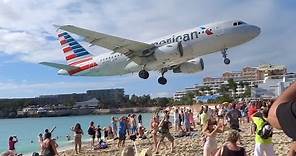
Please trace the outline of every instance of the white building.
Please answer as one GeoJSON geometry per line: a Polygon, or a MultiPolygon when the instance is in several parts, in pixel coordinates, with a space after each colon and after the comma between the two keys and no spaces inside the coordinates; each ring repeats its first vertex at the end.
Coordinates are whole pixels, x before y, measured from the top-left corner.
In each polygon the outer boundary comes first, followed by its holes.
{"type": "Polygon", "coordinates": [[[275,98],[282,94],[284,90],[292,84],[296,79],[296,74],[288,74],[286,75],[267,76],[264,79],[263,83],[258,84],[258,87],[256,88],[252,88],[251,91],[251,97],[254,98],[275,98]]]}

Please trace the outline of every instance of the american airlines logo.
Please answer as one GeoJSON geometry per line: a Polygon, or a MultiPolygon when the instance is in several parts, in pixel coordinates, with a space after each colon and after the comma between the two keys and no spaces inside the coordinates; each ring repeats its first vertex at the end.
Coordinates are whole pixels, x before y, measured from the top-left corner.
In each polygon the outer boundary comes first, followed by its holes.
{"type": "Polygon", "coordinates": [[[153,45],[157,46],[161,46],[167,44],[173,43],[176,42],[180,42],[184,41],[184,42],[195,39],[199,37],[199,35],[204,33],[208,35],[211,35],[215,33],[213,33],[211,28],[200,27],[201,29],[201,31],[197,32],[199,31],[195,31],[188,33],[186,33],[182,35],[177,35],[179,36],[172,35],[170,38],[161,40],[161,41],[153,43],[153,45]]]}

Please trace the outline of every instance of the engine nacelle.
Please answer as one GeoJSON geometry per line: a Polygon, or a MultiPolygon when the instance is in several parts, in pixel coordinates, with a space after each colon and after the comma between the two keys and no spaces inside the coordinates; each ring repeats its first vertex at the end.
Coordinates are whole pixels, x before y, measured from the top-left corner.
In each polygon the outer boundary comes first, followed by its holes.
{"type": "Polygon", "coordinates": [[[164,45],[155,49],[154,54],[154,55],[157,60],[168,61],[170,59],[179,58],[177,57],[182,57],[183,55],[183,47],[181,42],[174,42],[176,43],[172,43],[170,44],[164,45]]]}
{"type": "Polygon", "coordinates": [[[173,68],[173,72],[176,73],[193,73],[198,72],[204,70],[204,63],[202,58],[199,58],[199,59],[192,61],[186,62],[179,65],[175,68],[173,68]]]}

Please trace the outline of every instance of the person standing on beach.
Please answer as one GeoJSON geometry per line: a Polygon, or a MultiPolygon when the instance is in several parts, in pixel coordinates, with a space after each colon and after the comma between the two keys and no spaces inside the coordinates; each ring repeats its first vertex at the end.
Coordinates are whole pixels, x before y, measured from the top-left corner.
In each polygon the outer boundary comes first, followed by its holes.
{"type": "Polygon", "coordinates": [[[91,148],[95,147],[94,146],[94,143],[95,139],[96,129],[93,121],[91,121],[88,129],[88,133],[90,136],[92,140],[91,141],[91,148]]]}
{"type": "Polygon", "coordinates": [[[237,145],[237,143],[240,139],[240,135],[238,131],[234,130],[231,130],[229,133],[227,138],[227,142],[216,152],[215,156],[246,156],[246,152],[244,147],[241,147],[237,145]]]}
{"type": "Polygon", "coordinates": [[[153,117],[150,126],[151,124],[151,132],[153,140],[154,146],[154,150],[158,149],[157,148],[157,135],[159,123],[156,116],[154,115],[153,117]]]}
{"type": "Polygon", "coordinates": [[[179,119],[179,112],[178,108],[176,108],[174,114],[174,125],[175,131],[179,131],[179,124],[180,120],[179,119]]]}
{"type": "Polygon", "coordinates": [[[218,123],[215,127],[215,125],[208,122],[209,123],[205,123],[203,131],[203,133],[205,136],[206,137],[203,150],[203,156],[214,156],[217,151],[217,144],[216,137],[217,133],[222,133],[224,131],[224,127],[223,123],[219,122],[218,123]]]}
{"type": "Polygon", "coordinates": [[[118,149],[120,146],[123,147],[124,147],[126,136],[127,130],[128,132],[127,125],[127,120],[125,116],[122,116],[119,121],[119,140],[117,145],[118,149]]]}
{"type": "Polygon", "coordinates": [[[190,125],[192,125],[195,130],[195,126],[194,115],[191,109],[189,109],[189,121],[190,125]]]}
{"type": "Polygon", "coordinates": [[[138,127],[139,127],[143,126],[142,117],[142,115],[140,113],[138,116],[138,127]]]}
{"type": "Polygon", "coordinates": [[[165,137],[166,138],[171,142],[171,152],[173,152],[174,144],[174,137],[171,135],[170,130],[171,122],[169,120],[169,113],[167,112],[165,112],[165,115],[163,119],[160,123],[159,125],[160,129],[159,132],[160,130],[160,135],[161,135],[159,140],[157,144],[156,151],[157,155],[159,150],[160,144],[161,143],[162,143],[165,137]]]}
{"type": "Polygon", "coordinates": [[[190,127],[189,115],[189,111],[187,108],[184,113],[184,128],[186,132],[190,132],[190,129],[191,125],[190,127]]]}
{"type": "Polygon", "coordinates": [[[46,133],[45,136],[44,140],[42,144],[42,150],[41,155],[44,156],[53,156],[58,155],[57,149],[56,149],[58,145],[57,144],[54,140],[51,139],[51,133],[49,132],[50,133],[46,133]]]}
{"type": "Polygon", "coordinates": [[[130,120],[131,135],[135,135],[137,132],[137,122],[135,117],[137,116],[134,114],[132,114],[130,120]]]}
{"type": "Polygon", "coordinates": [[[100,125],[98,125],[96,130],[97,132],[96,131],[98,142],[102,141],[101,140],[101,132],[102,128],[101,130],[100,125]]]}
{"type": "Polygon", "coordinates": [[[202,131],[204,126],[206,126],[204,125],[208,123],[209,119],[208,110],[208,106],[202,107],[203,109],[202,110],[204,111],[200,114],[199,118],[200,116],[200,121],[201,129],[202,131]]]}
{"type": "Polygon", "coordinates": [[[242,131],[240,129],[240,118],[242,117],[241,112],[237,109],[235,104],[231,104],[230,106],[231,110],[226,114],[226,118],[230,126],[230,128],[238,131],[242,131]]]}
{"type": "Polygon", "coordinates": [[[256,126],[255,137],[255,143],[254,156],[263,156],[265,152],[266,156],[275,156],[275,153],[273,149],[272,138],[272,128],[267,121],[266,122],[268,115],[268,108],[264,108],[266,109],[263,109],[262,113],[260,112],[254,114],[252,118],[253,121],[256,126]],[[263,137],[262,135],[263,131],[262,133],[263,129],[266,132],[266,130],[270,130],[270,133],[263,137]],[[270,126],[271,127],[266,127],[269,129],[264,129],[266,126],[270,126]]]}
{"type": "Polygon", "coordinates": [[[81,153],[81,147],[82,141],[81,141],[82,139],[83,131],[80,124],[78,122],[73,129],[72,127],[72,131],[74,132],[74,136],[75,150],[76,154],[81,153]],[[78,150],[77,148],[78,145],[78,150]]]}
{"type": "Polygon", "coordinates": [[[112,130],[114,138],[117,138],[117,132],[118,126],[117,125],[118,119],[113,116],[112,119],[111,123],[112,125],[112,130]]]}
{"type": "Polygon", "coordinates": [[[9,139],[8,146],[9,144],[9,149],[10,153],[14,153],[12,154],[16,155],[16,150],[15,145],[18,141],[18,140],[17,136],[10,136],[9,139]]]}

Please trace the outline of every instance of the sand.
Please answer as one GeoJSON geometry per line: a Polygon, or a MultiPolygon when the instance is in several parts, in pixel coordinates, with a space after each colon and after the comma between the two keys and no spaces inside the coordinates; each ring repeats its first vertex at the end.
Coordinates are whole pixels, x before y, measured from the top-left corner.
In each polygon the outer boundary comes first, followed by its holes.
{"type": "MultiPolygon", "coordinates": [[[[192,136],[177,138],[175,138],[175,144],[174,153],[170,153],[170,143],[165,139],[168,149],[166,149],[162,144],[161,146],[159,154],[152,153],[154,156],[158,156],[162,155],[167,156],[202,156],[203,148],[200,143],[200,136],[201,136],[199,131],[194,131],[192,136]]],[[[116,146],[117,141],[111,141],[107,143],[110,145],[107,149],[99,150],[90,150],[90,145],[84,145],[81,153],[77,155],[84,156],[120,156],[123,149],[116,146]]],[[[289,143],[291,143],[291,139],[289,139],[282,131],[276,130],[274,131],[273,140],[274,146],[273,146],[277,156],[283,156],[287,155],[289,147],[289,143]]],[[[251,156],[253,155],[255,140],[255,136],[250,134],[249,130],[250,124],[247,123],[242,125],[241,130],[242,128],[243,132],[241,132],[243,146],[246,147],[247,155],[251,156]]],[[[140,153],[143,149],[147,149],[152,147],[152,138],[142,140],[137,140],[136,142],[137,148],[140,153]]],[[[225,142],[223,142],[226,138],[227,133],[226,132],[222,134],[218,134],[217,138],[218,146],[220,146],[225,142]]],[[[73,144],[73,149],[62,152],[61,151],[61,155],[70,156],[75,155],[74,146],[73,144]]],[[[126,143],[126,146],[132,146],[133,144],[129,139],[126,143]]]]}

